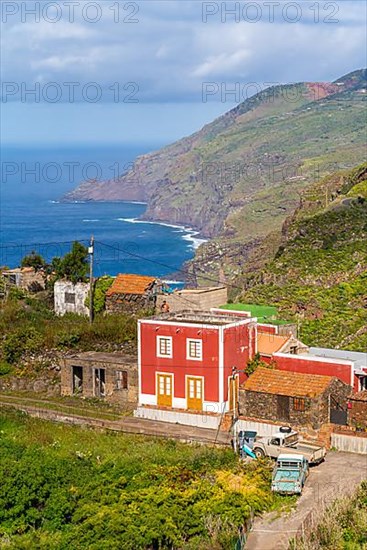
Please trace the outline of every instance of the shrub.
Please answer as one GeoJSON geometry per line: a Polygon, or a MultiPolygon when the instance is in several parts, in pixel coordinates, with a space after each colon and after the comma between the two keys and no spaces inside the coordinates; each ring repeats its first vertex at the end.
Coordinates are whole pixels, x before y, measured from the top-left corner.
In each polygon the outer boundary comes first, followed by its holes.
{"type": "Polygon", "coordinates": [[[39,351],[43,343],[43,337],[34,327],[30,326],[27,328],[20,329],[8,335],[5,340],[2,347],[4,358],[7,363],[13,364],[19,360],[24,353],[33,353],[39,351]]]}
{"type": "Polygon", "coordinates": [[[8,365],[10,364],[4,362],[0,362],[0,376],[2,376],[6,375],[10,373],[12,369],[11,365],[8,365]]]}

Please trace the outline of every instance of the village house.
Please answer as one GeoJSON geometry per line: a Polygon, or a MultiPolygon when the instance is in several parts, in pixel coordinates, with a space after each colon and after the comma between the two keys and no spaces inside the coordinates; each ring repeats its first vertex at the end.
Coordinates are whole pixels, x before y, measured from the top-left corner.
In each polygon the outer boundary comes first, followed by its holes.
{"type": "Polygon", "coordinates": [[[227,302],[227,288],[223,286],[218,287],[202,287],[194,289],[179,289],[169,294],[161,294],[157,296],[156,309],[160,313],[163,302],[167,303],[171,313],[182,311],[208,311],[221,305],[227,302]]]}
{"type": "Polygon", "coordinates": [[[112,403],[123,404],[136,404],[138,392],[138,377],[136,357],[117,353],[87,352],[70,355],[65,358],[61,367],[61,394],[65,396],[68,395],[74,395],[87,398],[100,398],[112,403]]]}
{"type": "Polygon", "coordinates": [[[348,425],[354,427],[361,429],[367,430],[367,389],[356,393],[352,393],[349,397],[348,404],[348,425]]]}
{"type": "MultiPolygon", "coordinates": [[[[181,423],[192,423],[209,426],[205,414],[213,414],[219,417],[222,412],[230,410],[236,406],[238,384],[245,379],[246,375],[235,371],[245,369],[248,361],[254,357],[256,350],[256,324],[253,319],[199,312],[166,313],[149,319],[138,320],[139,405],[136,415],[141,417],[181,423]],[[192,416],[180,414],[183,412],[195,412],[192,416]]],[[[213,424],[218,426],[218,417],[213,424]]]]}
{"type": "Polygon", "coordinates": [[[135,313],[141,310],[155,308],[156,301],[156,297],[161,285],[156,278],[147,276],[131,274],[119,274],[115,279],[111,286],[106,293],[106,299],[105,306],[107,313],[119,313],[124,312],[135,313]]]}
{"type": "Polygon", "coordinates": [[[347,398],[352,388],[335,377],[306,374],[259,367],[255,371],[240,388],[239,407],[241,415],[272,421],[279,421],[300,426],[309,426],[315,429],[319,429],[323,423],[333,422],[339,411],[345,413],[347,405],[347,398]]]}
{"type": "Polygon", "coordinates": [[[258,325],[257,344],[257,351],[259,354],[261,360],[268,363],[272,362],[274,353],[282,353],[296,355],[308,352],[308,347],[303,344],[291,334],[285,336],[267,332],[260,332],[261,329],[258,325]]]}
{"type": "Polygon", "coordinates": [[[331,376],[335,376],[345,383],[351,386],[354,392],[358,392],[367,387],[367,354],[358,352],[352,352],[344,350],[337,350],[322,348],[311,348],[308,353],[304,353],[297,355],[292,355],[288,353],[275,352],[272,359],[277,369],[293,372],[297,372],[307,374],[314,374],[331,376]]]}
{"type": "Polygon", "coordinates": [[[29,292],[38,292],[46,289],[46,285],[47,275],[43,269],[36,269],[32,267],[21,267],[2,271],[1,275],[5,283],[8,288],[14,286],[29,292]]]}
{"type": "Polygon", "coordinates": [[[79,282],[75,284],[70,281],[64,280],[57,280],[54,285],[54,309],[56,314],[61,316],[67,313],[73,313],[88,316],[89,310],[86,304],[86,300],[89,295],[89,283],[79,282]]]}

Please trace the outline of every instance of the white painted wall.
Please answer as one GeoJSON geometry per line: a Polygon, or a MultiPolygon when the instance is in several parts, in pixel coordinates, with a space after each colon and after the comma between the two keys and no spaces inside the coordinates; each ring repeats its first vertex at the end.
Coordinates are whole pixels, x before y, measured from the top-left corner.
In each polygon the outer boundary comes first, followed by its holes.
{"type": "Polygon", "coordinates": [[[367,454],[367,437],[357,437],[348,435],[336,434],[331,434],[331,446],[335,448],[339,451],[343,451],[352,453],[367,454]]]}
{"type": "Polygon", "coordinates": [[[214,416],[205,414],[205,412],[201,413],[192,413],[167,410],[153,409],[138,406],[134,414],[135,417],[171,423],[175,423],[179,424],[211,429],[217,429],[220,422],[220,416],[214,416]]]}
{"type": "Polygon", "coordinates": [[[80,315],[89,315],[89,310],[85,305],[85,301],[89,293],[89,283],[78,283],[74,285],[73,282],[61,280],[55,282],[54,289],[54,303],[55,313],[58,315],[63,315],[66,313],[76,313],[80,315]],[[75,294],[75,304],[65,303],[65,293],[75,294]]]}

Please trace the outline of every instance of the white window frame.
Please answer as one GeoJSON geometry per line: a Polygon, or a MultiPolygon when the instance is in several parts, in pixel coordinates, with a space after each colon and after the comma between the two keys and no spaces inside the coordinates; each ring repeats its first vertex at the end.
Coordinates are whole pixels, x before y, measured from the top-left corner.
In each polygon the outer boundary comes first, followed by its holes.
{"type": "Polygon", "coordinates": [[[188,338],[186,340],[186,359],[189,360],[198,361],[202,361],[203,357],[203,343],[202,339],[198,339],[188,338]],[[199,343],[200,345],[200,355],[197,357],[192,357],[190,354],[190,343],[199,343]]]}
{"type": "Polygon", "coordinates": [[[158,335],[156,338],[156,356],[160,358],[172,358],[173,356],[173,346],[172,337],[170,336],[166,336],[158,335]],[[160,344],[162,340],[168,340],[170,343],[170,353],[168,354],[162,354],[160,350],[161,350],[161,346],[160,344]]]}

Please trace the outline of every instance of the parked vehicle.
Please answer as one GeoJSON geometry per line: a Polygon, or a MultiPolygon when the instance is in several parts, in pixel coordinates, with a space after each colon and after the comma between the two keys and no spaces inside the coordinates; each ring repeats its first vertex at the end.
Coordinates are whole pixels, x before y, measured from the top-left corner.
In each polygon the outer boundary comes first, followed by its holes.
{"type": "Polygon", "coordinates": [[[245,454],[248,454],[242,445],[244,444],[249,447],[249,450],[258,458],[266,456],[277,459],[280,454],[293,454],[298,453],[304,456],[307,460],[309,464],[317,464],[323,461],[326,454],[326,448],[316,444],[302,441],[300,442],[298,432],[294,431],[289,427],[282,427],[270,437],[259,437],[256,432],[244,431],[240,431],[238,437],[238,446],[241,454],[244,450],[245,454]]]}
{"type": "Polygon", "coordinates": [[[295,454],[280,454],[277,459],[273,472],[271,489],[275,492],[291,495],[294,494],[301,494],[306,480],[309,473],[309,464],[307,459],[303,455],[295,454]]]}

